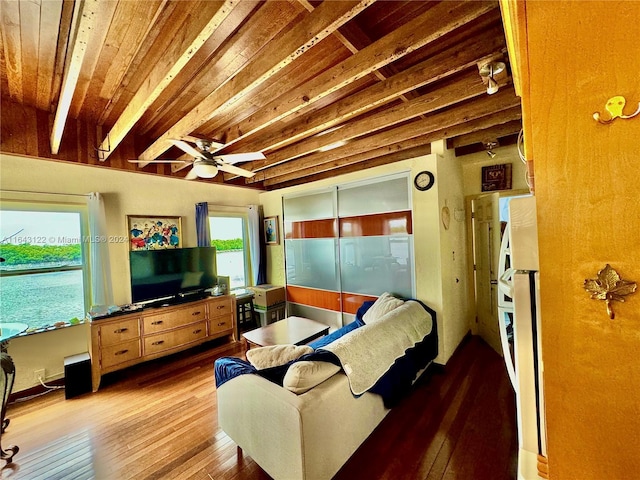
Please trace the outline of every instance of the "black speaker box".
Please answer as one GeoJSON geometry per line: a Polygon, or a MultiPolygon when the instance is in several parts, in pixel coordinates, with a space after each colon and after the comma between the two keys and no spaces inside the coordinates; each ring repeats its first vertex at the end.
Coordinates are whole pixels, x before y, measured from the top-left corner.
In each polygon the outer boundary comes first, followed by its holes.
{"type": "Polygon", "coordinates": [[[89,354],[87,352],[70,356],[64,358],[65,382],[65,398],[68,399],[81,395],[81,394],[91,392],[92,388],[91,375],[91,360],[89,354]]]}

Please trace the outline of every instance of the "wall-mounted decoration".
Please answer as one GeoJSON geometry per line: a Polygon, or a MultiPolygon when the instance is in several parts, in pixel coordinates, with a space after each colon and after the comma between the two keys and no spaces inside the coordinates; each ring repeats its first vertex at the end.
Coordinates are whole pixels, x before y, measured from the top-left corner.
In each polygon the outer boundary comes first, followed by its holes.
{"type": "Polygon", "coordinates": [[[617,118],[628,119],[632,118],[640,114],[640,101],[637,110],[633,113],[629,115],[622,114],[626,103],[625,97],[621,96],[614,96],[607,101],[605,108],[609,115],[609,118],[603,118],[599,112],[593,113],[593,118],[601,124],[608,124],[617,118]]]}
{"type": "Polygon", "coordinates": [[[129,242],[130,250],[150,250],[180,248],[182,247],[182,238],[181,217],[154,216],[146,215],[127,215],[127,229],[129,237],[129,242]]]}
{"type": "Polygon", "coordinates": [[[278,216],[273,216],[271,217],[265,217],[264,222],[264,231],[265,243],[268,245],[278,245],[279,243],[278,216]]]}
{"type": "Polygon", "coordinates": [[[417,174],[414,179],[414,185],[417,190],[421,191],[425,191],[430,189],[434,184],[435,178],[432,172],[426,171],[422,171],[417,174]]]}
{"type": "Polygon", "coordinates": [[[625,301],[624,297],[635,292],[637,288],[637,284],[632,281],[622,280],[619,274],[608,264],[603,269],[599,271],[596,279],[585,279],[584,283],[584,287],[587,292],[591,294],[591,299],[602,300],[606,302],[607,312],[610,319],[615,319],[615,314],[612,308],[611,302],[615,300],[621,302],[625,301]]]}
{"type": "Polygon", "coordinates": [[[441,212],[441,219],[444,229],[447,230],[449,229],[450,225],[451,216],[449,207],[447,206],[445,201],[445,206],[442,207],[441,212]]]}
{"type": "Polygon", "coordinates": [[[512,187],[512,164],[501,164],[482,167],[482,191],[510,190],[512,187]]]}

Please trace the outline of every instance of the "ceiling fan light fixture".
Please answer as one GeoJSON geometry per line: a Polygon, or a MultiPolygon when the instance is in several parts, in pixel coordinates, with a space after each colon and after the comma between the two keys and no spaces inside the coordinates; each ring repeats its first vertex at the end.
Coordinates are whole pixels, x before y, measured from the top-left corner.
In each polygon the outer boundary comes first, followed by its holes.
{"type": "Polygon", "coordinates": [[[193,167],[194,171],[199,178],[211,178],[215,177],[218,173],[218,169],[216,165],[211,164],[200,161],[195,161],[193,167]]]}
{"type": "Polygon", "coordinates": [[[481,67],[479,71],[480,74],[483,79],[486,79],[487,87],[487,94],[491,95],[499,91],[499,86],[494,76],[504,71],[506,67],[504,62],[489,62],[481,67]]]}

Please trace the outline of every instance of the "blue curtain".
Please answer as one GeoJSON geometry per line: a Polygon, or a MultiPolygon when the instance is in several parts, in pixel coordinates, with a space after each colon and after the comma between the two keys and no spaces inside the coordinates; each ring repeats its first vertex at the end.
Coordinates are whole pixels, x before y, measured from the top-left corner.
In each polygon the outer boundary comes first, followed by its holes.
{"type": "Polygon", "coordinates": [[[209,229],[209,225],[208,202],[202,202],[195,205],[196,228],[197,240],[197,246],[211,246],[211,239],[209,229]]]}

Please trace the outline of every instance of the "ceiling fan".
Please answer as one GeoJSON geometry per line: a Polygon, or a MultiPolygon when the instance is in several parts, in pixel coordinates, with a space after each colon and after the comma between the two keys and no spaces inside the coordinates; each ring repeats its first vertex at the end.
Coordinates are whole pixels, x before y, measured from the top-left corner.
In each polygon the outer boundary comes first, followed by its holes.
{"type": "MultiPolygon", "coordinates": [[[[157,160],[150,163],[192,164],[192,168],[184,178],[190,180],[198,178],[214,178],[220,170],[221,171],[249,178],[254,176],[255,173],[232,165],[238,162],[244,162],[256,160],[262,160],[266,158],[261,152],[253,152],[233,154],[224,154],[216,155],[215,152],[222,148],[224,144],[209,140],[197,138],[193,140],[198,149],[194,148],[186,140],[169,139],[169,141],[186,153],[194,157],[194,161],[170,160],[157,160]]],[[[130,163],[149,163],[141,160],[129,160],[130,163]]]]}

